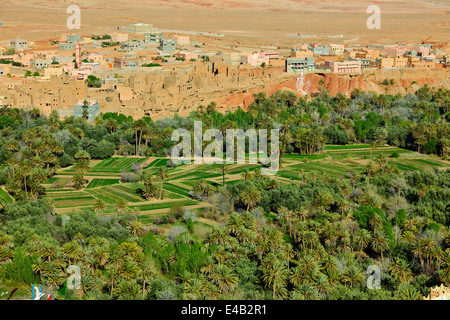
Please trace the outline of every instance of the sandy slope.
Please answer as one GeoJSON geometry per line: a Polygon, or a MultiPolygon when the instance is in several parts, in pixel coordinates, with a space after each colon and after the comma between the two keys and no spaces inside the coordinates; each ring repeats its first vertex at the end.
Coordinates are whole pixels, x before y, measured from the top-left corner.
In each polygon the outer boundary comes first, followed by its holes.
{"type": "MultiPolygon", "coordinates": [[[[3,0],[0,15],[6,26],[0,29],[0,40],[18,36],[32,40],[54,37],[64,32],[71,32],[65,26],[67,18],[66,9],[71,4],[77,4],[82,10],[82,33],[87,34],[105,32],[111,32],[118,26],[128,25],[135,22],[147,22],[161,28],[217,32],[222,32],[233,39],[256,42],[276,42],[280,44],[303,41],[298,38],[289,38],[284,35],[298,33],[318,36],[325,39],[341,34],[348,43],[375,42],[387,43],[392,41],[413,42],[421,40],[431,35],[437,38],[449,39],[450,35],[450,1],[416,0],[333,0],[154,0],[80,0],[76,1],[64,0],[3,0]],[[368,30],[365,22],[369,16],[366,12],[368,6],[375,4],[380,6],[382,14],[382,30],[368,30]]],[[[307,42],[312,39],[302,39],[307,42]]]]}

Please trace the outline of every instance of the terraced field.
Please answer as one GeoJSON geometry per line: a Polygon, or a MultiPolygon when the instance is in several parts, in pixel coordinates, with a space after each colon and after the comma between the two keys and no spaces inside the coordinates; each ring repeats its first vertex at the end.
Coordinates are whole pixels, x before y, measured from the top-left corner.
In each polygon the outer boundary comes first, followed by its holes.
{"type": "Polygon", "coordinates": [[[99,187],[111,185],[116,184],[117,184],[121,181],[118,179],[103,179],[95,178],[87,185],[86,189],[94,188],[99,187]]]}
{"type": "MultiPolygon", "coordinates": [[[[109,158],[102,161],[91,168],[89,175],[110,173],[115,174],[120,174],[122,171],[131,172],[133,164],[141,164],[147,160],[146,158],[126,157],[112,157],[114,158],[109,158]]],[[[63,171],[63,173],[70,174],[75,170],[71,167],[63,171]]]]}
{"type": "MultiPolygon", "coordinates": [[[[167,165],[170,158],[147,158],[114,157],[96,163],[91,169],[89,175],[98,177],[92,177],[90,182],[84,190],[76,191],[61,183],[66,187],[52,188],[60,182],[69,181],[73,173],[69,170],[61,170],[58,175],[65,174],[67,178],[52,178],[43,185],[47,188],[46,198],[52,201],[59,213],[65,213],[87,209],[93,209],[95,203],[99,200],[104,200],[106,207],[102,214],[116,214],[117,210],[115,205],[121,200],[125,200],[129,211],[134,210],[140,213],[139,220],[146,223],[151,222],[154,216],[164,214],[174,207],[187,207],[196,208],[203,207],[207,204],[190,198],[189,193],[196,182],[201,179],[205,179],[209,184],[222,185],[222,175],[218,164],[206,165],[187,164],[167,168],[169,176],[164,182],[164,200],[154,199],[148,201],[140,195],[140,191],[144,186],[140,183],[120,183],[119,178],[122,171],[130,171],[133,164],[137,163],[142,165],[155,175],[155,183],[159,186],[157,175],[158,169],[167,165]]],[[[273,177],[283,183],[293,180],[299,180],[299,171],[310,172],[314,171],[333,177],[342,177],[350,170],[362,173],[370,159],[371,151],[369,145],[350,145],[346,146],[326,146],[325,150],[318,154],[312,155],[287,154],[281,160],[281,166],[278,174],[273,177]]],[[[429,156],[410,151],[388,146],[384,146],[372,151],[372,160],[382,153],[390,163],[403,171],[412,171],[424,168],[436,168],[443,170],[450,168],[450,162],[442,160],[435,156],[429,156]],[[390,157],[394,153],[398,153],[400,157],[394,158],[390,157]]],[[[242,174],[245,170],[253,171],[261,166],[252,164],[236,164],[230,165],[226,178],[226,184],[232,184],[244,179],[242,174]]],[[[0,189],[0,198],[6,201],[13,201],[5,191],[0,189]]]]}

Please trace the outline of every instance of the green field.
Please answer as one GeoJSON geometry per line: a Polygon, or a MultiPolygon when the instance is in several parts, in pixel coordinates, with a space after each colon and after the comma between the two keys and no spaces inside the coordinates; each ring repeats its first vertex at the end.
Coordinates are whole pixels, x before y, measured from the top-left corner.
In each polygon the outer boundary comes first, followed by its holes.
{"type": "MultiPolygon", "coordinates": [[[[147,158],[115,157],[113,158],[109,158],[102,161],[91,168],[90,169],[90,174],[95,173],[121,173],[122,171],[131,172],[133,164],[140,164],[144,162],[147,158]]],[[[66,173],[70,173],[75,171],[72,167],[63,171],[66,173]]]]}
{"type": "MultiPolygon", "coordinates": [[[[131,166],[135,163],[143,164],[147,158],[114,157],[102,161],[91,168],[89,175],[100,175],[106,178],[93,178],[83,191],[77,191],[68,188],[52,189],[47,186],[59,181],[55,177],[49,180],[44,184],[48,187],[46,198],[53,201],[56,208],[65,212],[76,211],[84,209],[92,209],[97,200],[102,200],[107,204],[103,214],[116,214],[115,204],[124,199],[130,212],[134,207],[142,213],[139,219],[143,222],[151,222],[153,219],[147,218],[147,214],[160,213],[177,206],[183,206],[187,207],[201,204],[201,202],[191,199],[189,193],[196,182],[201,179],[205,179],[208,184],[222,185],[222,175],[219,164],[206,165],[186,164],[172,168],[167,167],[169,176],[164,182],[164,202],[154,198],[149,201],[142,197],[139,190],[144,187],[140,182],[134,183],[120,183],[118,176],[122,171],[131,171],[131,166]]],[[[329,177],[344,178],[349,170],[359,173],[363,173],[371,155],[373,161],[381,154],[385,155],[386,160],[401,171],[413,171],[425,168],[433,168],[446,169],[450,167],[449,162],[442,160],[435,156],[429,156],[394,147],[384,146],[371,151],[369,145],[349,145],[345,146],[327,146],[322,152],[310,155],[286,154],[281,160],[279,173],[273,177],[283,183],[300,179],[299,172],[316,172],[329,177]],[[395,152],[399,154],[399,158],[389,158],[395,152]]],[[[261,165],[249,164],[231,164],[226,175],[226,184],[233,184],[243,180],[243,173],[247,170],[251,172],[257,169],[261,165]]],[[[146,167],[155,177],[155,184],[159,186],[158,173],[159,168],[166,166],[170,158],[155,158],[146,167]]],[[[65,174],[67,182],[73,174],[70,170],[65,170],[57,174],[65,174]]],[[[7,193],[1,190],[0,198],[12,200],[7,193]]]]}
{"type": "Polygon", "coordinates": [[[120,183],[119,179],[104,179],[94,178],[88,185],[86,188],[87,189],[94,188],[111,185],[120,183]]]}
{"type": "Polygon", "coordinates": [[[12,202],[13,200],[9,194],[1,188],[0,189],[0,200],[4,202],[12,202]]]}

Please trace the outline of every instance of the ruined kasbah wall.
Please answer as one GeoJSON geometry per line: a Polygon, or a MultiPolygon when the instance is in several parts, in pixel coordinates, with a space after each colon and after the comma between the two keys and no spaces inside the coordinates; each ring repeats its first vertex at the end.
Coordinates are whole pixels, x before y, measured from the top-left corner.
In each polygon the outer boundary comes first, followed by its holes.
{"type": "Polygon", "coordinates": [[[23,79],[19,82],[11,84],[13,79],[6,78],[4,77],[0,78],[0,89],[5,87],[5,90],[1,90],[8,99],[4,100],[12,107],[25,109],[38,108],[44,116],[49,116],[51,111],[55,110],[59,111],[61,115],[68,115],[73,114],[73,108],[76,101],[86,99],[86,86],[83,81],[74,80],[66,76],[52,78],[49,80],[23,79]]]}
{"type": "MultiPolygon", "coordinates": [[[[220,101],[225,97],[233,96],[240,93],[247,93],[251,90],[262,90],[269,84],[278,83],[289,77],[279,68],[243,68],[215,62],[198,66],[192,70],[171,72],[163,71],[146,75],[138,74],[130,76],[129,85],[139,98],[131,102],[129,107],[125,108],[122,113],[135,117],[146,115],[156,119],[171,116],[176,113],[182,116],[187,115],[201,105],[205,106],[214,101],[220,101]]],[[[219,104],[219,110],[224,110],[243,104],[237,100],[233,106],[228,103],[223,105],[219,104]]]]}

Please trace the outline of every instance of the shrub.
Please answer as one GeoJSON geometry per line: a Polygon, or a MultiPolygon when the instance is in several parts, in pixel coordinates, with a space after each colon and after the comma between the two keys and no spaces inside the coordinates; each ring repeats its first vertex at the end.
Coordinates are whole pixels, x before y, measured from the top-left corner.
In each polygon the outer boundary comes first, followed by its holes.
{"type": "Polygon", "coordinates": [[[104,140],[101,140],[96,146],[92,147],[89,149],[89,153],[93,159],[105,159],[111,157],[115,152],[115,145],[112,143],[108,141],[104,140]]]}
{"type": "Polygon", "coordinates": [[[150,226],[149,228],[149,232],[151,232],[155,235],[161,234],[160,233],[160,229],[158,227],[154,226],[150,226]]]}
{"type": "Polygon", "coordinates": [[[183,219],[184,221],[188,221],[190,219],[194,222],[195,222],[197,218],[196,214],[189,209],[190,208],[185,208],[185,213],[184,211],[183,219]]]}
{"type": "Polygon", "coordinates": [[[139,181],[139,177],[135,173],[129,172],[122,172],[121,175],[121,182],[128,183],[126,182],[132,183],[137,182],[139,181]]]}
{"type": "Polygon", "coordinates": [[[397,211],[394,218],[394,222],[397,226],[402,227],[405,223],[407,218],[407,214],[405,209],[401,209],[397,211]]]}
{"type": "Polygon", "coordinates": [[[185,232],[187,232],[187,229],[183,227],[179,226],[173,226],[168,232],[167,237],[167,241],[170,242],[174,242],[179,235],[185,232]]]}
{"type": "Polygon", "coordinates": [[[170,209],[170,214],[174,216],[177,219],[181,219],[179,218],[183,217],[184,212],[183,207],[177,206],[170,209]]]}
{"type": "Polygon", "coordinates": [[[153,224],[158,225],[163,223],[163,222],[162,218],[158,217],[155,217],[153,220],[153,224]]]}
{"type": "Polygon", "coordinates": [[[394,152],[389,156],[392,158],[399,158],[400,156],[399,152],[394,152]]]}
{"type": "Polygon", "coordinates": [[[167,219],[167,223],[170,224],[174,224],[176,221],[174,217],[172,216],[168,216],[167,219]]]}

